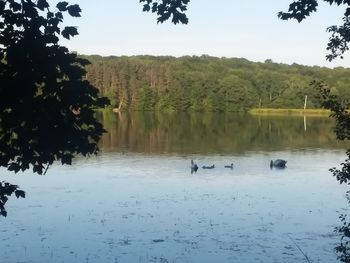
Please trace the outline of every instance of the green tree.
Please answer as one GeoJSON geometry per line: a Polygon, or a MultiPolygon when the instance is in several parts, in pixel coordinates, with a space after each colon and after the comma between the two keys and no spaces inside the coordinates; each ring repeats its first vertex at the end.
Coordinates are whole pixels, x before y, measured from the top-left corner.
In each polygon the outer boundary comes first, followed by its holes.
{"type": "Polygon", "coordinates": [[[297,108],[302,109],[304,105],[305,95],[308,95],[307,108],[321,108],[319,92],[309,85],[312,80],[325,80],[330,86],[333,91],[337,91],[338,95],[343,98],[349,98],[350,94],[346,84],[350,82],[350,69],[341,68],[333,69],[295,65],[289,65],[274,63],[258,63],[235,58],[220,58],[204,56],[189,56],[177,58],[153,56],[109,57],[83,56],[91,62],[87,67],[87,80],[98,88],[102,94],[109,98],[113,106],[117,107],[122,103],[122,110],[192,111],[237,111],[248,110],[253,107],[297,108]]]}
{"type": "Polygon", "coordinates": [[[0,165],[12,171],[26,170],[32,167],[34,173],[43,174],[51,164],[57,160],[64,164],[71,164],[73,157],[78,154],[86,155],[95,154],[98,150],[97,143],[103,132],[103,127],[94,117],[94,109],[105,106],[108,102],[106,98],[99,98],[97,89],[92,86],[84,77],[86,73],[84,67],[89,61],[78,57],[59,44],[59,35],[68,39],[78,34],[76,27],[67,26],[62,29],[61,25],[65,14],[75,17],[79,17],[81,11],[78,5],[70,5],[66,2],[58,2],[54,10],[50,9],[48,1],[44,0],[33,1],[29,0],[23,1],[9,0],[0,2],[0,150],[0,165]]]}

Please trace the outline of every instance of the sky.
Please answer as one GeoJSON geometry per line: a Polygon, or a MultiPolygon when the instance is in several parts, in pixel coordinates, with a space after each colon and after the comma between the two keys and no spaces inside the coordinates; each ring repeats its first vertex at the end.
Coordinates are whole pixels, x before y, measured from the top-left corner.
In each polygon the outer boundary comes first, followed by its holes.
{"type": "Polygon", "coordinates": [[[278,11],[286,11],[291,0],[191,0],[187,13],[189,20],[187,25],[173,25],[170,21],[158,25],[155,14],[142,12],[142,4],[137,0],[69,0],[71,4],[75,3],[79,4],[82,10],[82,18],[65,18],[64,25],[78,27],[79,35],[68,41],[62,39],[61,44],[80,54],[97,54],[105,56],[113,55],[117,56],[128,55],[169,55],[174,56],[195,55],[199,56],[203,54],[219,57],[232,57],[245,58],[252,61],[263,61],[270,59],[277,63],[312,65],[331,67],[343,66],[350,67],[350,50],[344,58],[329,62],[325,59],[327,43],[330,36],[325,30],[328,26],[341,24],[345,7],[330,6],[324,3],[320,3],[319,10],[301,23],[294,21],[283,21],[277,18],[278,11]]]}

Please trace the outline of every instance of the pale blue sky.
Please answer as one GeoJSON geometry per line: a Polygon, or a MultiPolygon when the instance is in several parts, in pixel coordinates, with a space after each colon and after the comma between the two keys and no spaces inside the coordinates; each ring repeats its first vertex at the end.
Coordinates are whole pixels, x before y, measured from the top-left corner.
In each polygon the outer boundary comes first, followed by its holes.
{"type": "Polygon", "coordinates": [[[350,51],[344,59],[331,62],[325,61],[326,47],[329,36],[325,31],[329,25],[340,24],[344,8],[323,4],[319,7],[319,11],[300,24],[294,21],[282,21],[277,18],[277,12],[287,10],[289,3],[293,0],[215,0],[192,0],[187,13],[190,20],[188,25],[174,25],[169,22],[162,24],[157,24],[155,14],[142,12],[142,6],[138,0],[70,0],[69,3],[78,3],[83,10],[81,18],[67,19],[64,25],[77,25],[80,35],[69,41],[62,41],[62,43],[72,50],[84,54],[117,55],[138,55],[142,54],[179,56],[186,55],[198,55],[205,54],[222,57],[243,57],[253,61],[263,61],[268,58],[276,62],[289,64],[293,63],[333,67],[338,66],[350,67],[350,51]]]}

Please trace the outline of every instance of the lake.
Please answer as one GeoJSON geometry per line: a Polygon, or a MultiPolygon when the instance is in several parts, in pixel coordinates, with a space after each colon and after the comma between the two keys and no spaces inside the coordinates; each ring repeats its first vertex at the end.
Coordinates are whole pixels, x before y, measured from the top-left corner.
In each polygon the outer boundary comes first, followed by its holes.
{"type": "Polygon", "coordinates": [[[87,159],[78,157],[72,166],[53,165],[44,176],[33,175],[29,172],[15,175],[1,169],[1,180],[16,184],[26,192],[26,197],[17,199],[13,195],[6,204],[7,217],[0,217],[0,261],[4,263],[23,262],[178,262],[309,262],[338,262],[334,249],[340,239],[333,229],[340,225],[339,214],[347,211],[348,205],[345,198],[346,186],[340,185],[328,170],[344,161],[347,144],[336,140],[333,130],[334,122],[326,117],[281,116],[276,117],[229,114],[167,114],[145,113],[121,114],[101,113],[100,117],[107,131],[100,143],[102,151],[98,156],[87,159]],[[270,169],[269,161],[278,158],[287,159],[286,169],[270,169]],[[192,158],[199,166],[197,173],[191,173],[190,164],[192,158]],[[201,169],[202,165],[213,165],[215,169],[201,169]],[[224,168],[231,163],[235,163],[233,169],[224,168]]]}

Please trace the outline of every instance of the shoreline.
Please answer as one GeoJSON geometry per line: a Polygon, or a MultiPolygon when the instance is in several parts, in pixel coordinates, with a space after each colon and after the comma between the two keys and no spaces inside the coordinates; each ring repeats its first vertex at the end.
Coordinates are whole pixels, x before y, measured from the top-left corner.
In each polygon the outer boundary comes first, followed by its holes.
{"type": "Polygon", "coordinates": [[[269,116],[276,115],[280,115],[305,116],[323,116],[328,117],[331,113],[331,111],[326,109],[287,109],[279,108],[281,109],[273,108],[260,108],[262,109],[257,108],[253,108],[248,111],[249,114],[256,115],[271,115],[269,116]]]}

